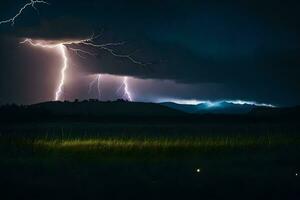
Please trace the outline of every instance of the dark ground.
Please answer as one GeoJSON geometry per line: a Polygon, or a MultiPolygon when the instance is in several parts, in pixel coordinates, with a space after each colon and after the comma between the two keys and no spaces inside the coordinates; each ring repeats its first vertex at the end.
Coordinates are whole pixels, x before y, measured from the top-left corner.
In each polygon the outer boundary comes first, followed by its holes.
{"type": "Polygon", "coordinates": [[[177,116],[175,121],[169,120],[164,121],[154,120],[147,121],[140,120],[136,122],[134,117],[120,122],[121,117],[114,121],[100,121],[96,122],[60,120],[47,122],[42,120],[24,122],[2,121],[0,131],[1,136],[0,165],[0,199],[7,199],[300,199],[300,157],[299,134],[300,126],[296,119],[292,120],[256,120],[251,119],[235,120],[240,118],[231,116],[227,119],[223,116],[214,121],[211,117],[202,121],[198,117],[190,122],[184,121],[180,123],[177,116]],[[63,141],[73,139],[83,140],[90,138],[98,139],[104,138],[162,138],[170,140],[189,137],[194,138],[204,137],[213,138],[251,138],[258,141],[261,137],[270,138],[270,142],[262,145],[220,146],[202,149],[166,149],[159,147],[155,147],[147,149],[119,149],[115,151],[113,146],[109,151],[105,151],[83,146],[79,148],[60,149],[55,146],[50,148],[43,148],[32,145],[38,139],[63,141]]]}

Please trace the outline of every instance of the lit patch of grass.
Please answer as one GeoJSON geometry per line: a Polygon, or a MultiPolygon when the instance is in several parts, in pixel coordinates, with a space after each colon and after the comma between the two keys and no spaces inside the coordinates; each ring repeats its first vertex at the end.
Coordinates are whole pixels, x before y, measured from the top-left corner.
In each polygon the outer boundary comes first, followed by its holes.
{"type": "Polygon", "coordinates": [[[63,153],[88,153],[88,155],[98,155],[98,153],[113,153],[125,155],[133,155],[137,154],[143,156],[147,154],[152,155],[162,155],[159,153],[164,153],[177,155],[182,154],[187,155],[195,153],[206,152],[210,151],[223,153],[228,150],[231,151],[249,150],[262,149],[260,150],[287,147],[297,147],[300,143],[300,137],[290,137],[282,135],[267,135],[259,136],[233,135],[231,136],[163,136],[145,136],[147,137],[135,136],[126,137],[118,136],[113,136],[73,137],[42,136],[28,138],[28,137],[17,138],[5,137],[0,137],[0,152],[14,155],[18,153],[30,154],[35,153],[35,154],[48,155],[42,153],[48,153],[52,152],[56,155],[63,153]]]}
{"type": "Polygon", "coordinates": [[[245,149],[273,147],[283,145],[299,144],[299,139],[292,138],[294,139],[277,136],[267,137],[269,136],[253,137],[239,136],[225,137],[219,136],[221,137],[197,137],[175,138],[170,137],[152,138],[129,138],[111,137],[113,138],[106,137],[67,139],[49,139],[43,138],[39,139],[35,139],[28,143],[26,143],[36,148],[40,148],[50,150],[69,150],[82,151],[86,150],[101,151],[139,151],[143,150],[148,151],[200,151],[214,150],[235,149],[241,148],[245,149]]]}

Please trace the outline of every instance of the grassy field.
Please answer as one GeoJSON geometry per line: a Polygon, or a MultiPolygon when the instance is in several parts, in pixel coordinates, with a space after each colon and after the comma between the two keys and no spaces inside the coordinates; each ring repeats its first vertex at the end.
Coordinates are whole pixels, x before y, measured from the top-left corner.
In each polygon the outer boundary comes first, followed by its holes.
{"type": "Polygon", "coordinates": [[[250,126],[230,127],[226,129],[223,125],[215,126],[195,127],[187,125],[178,126],[164,125],[149,126],[135,125],[68,125],[60,128],[57,124],[45,125],[21,125],[7,132],[3,130],[0,134],[0,181],[1,199],[131,199],[197,199],[201,198],[208,199],[298,199],[300,195],[300,180],[298,175],[300,171],[300,139],[294,128],[289,133],[287,127],[275,128],[256,128],[257,132],[250,126]]]}
{"type": "Polygon", "coordinates": [[[141,137],[137,136],[135,137],[101,136],[69,138],[59,137],[61,138],[54,137],[52,138],[48,136],[44,137],[28,138],[18,138],[2,137],[1,142],[1,146],[10,149],[25,149],[31,148],[38,152],[39,151],[87,151],[104,152],[141,153],[146,152],[169,153],[175,152],[178,153],[195,153],[211,151],[238,150],[270,149],[278,147],[300,145],[300,137],[291,137],[276,135],[254,136],[238,136],[217,136],[171,137],[141,137]]]}

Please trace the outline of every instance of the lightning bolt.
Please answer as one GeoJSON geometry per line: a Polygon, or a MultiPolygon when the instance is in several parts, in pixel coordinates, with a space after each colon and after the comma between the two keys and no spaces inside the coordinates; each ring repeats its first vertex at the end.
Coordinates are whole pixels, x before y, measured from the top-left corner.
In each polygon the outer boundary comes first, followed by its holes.
{"type": "MultiPolygon", "coordinates": [[[[66,76],[65,74],[67,70],[68,66],[67,49],[75,53],[82,58],[87,58],[83,55],[87,55],[94,56],[98,54],[95,53],[95,49],[103,50],[118,58],[123,58],[128,60],[135,64],[144,66],[148,65],[148,64],[135,60],[130,54],[126,55],[127,54],[119,54],[111,47],[123,45],[125,42],[107,43],[103,44],[99,44],[95,43],[95,39],[98,39],[99,35],[96,36],[92,35],[91,37],[86,39],[80,40],[75,40],[61,41],[56,43],[52,43],[48,41],[34,40],[28,38],[21,42],[22,44],[27,43],[35,47],[55,49],[59,51],[63,60],[63,64],[61,68],[61,78],[55,93],[55,101],[60,100],[63,93],[63,88],[66,76]],[[91,49],[86,50],[90,47],[91,49]]],[[[131,92],[130,94],[127,77],[124,77],[122,86],[124,90],[124,96],[127,100],[132,101],[131,92]]],[[[100,83],[101,75],[99,74],[96,79],[97,83],[98,97],[100,100],[100,83]]]]}
{"type": "Polygon", "coordinates": [[[68,67],[68,59],[66,53],[66,48],[64,44],[63,43],[55,44],[50,44],[39,42],[34,42],[33,40],[29,39],[25,39],[24,41],[20,42],[22,44],[27,43],[35,47],[45,48],[50,49],[56,49],[61,54],[63,61],[63,66],[62,64],[60,75],[61,73],[61,78],[59,82],[58,86],[55,93],[55,101],[60,100],[63,91],[63,87],[65,80],[66,76],[65,73],[68,67]]]}
{"type": "Polygon", "coordinates": [[[128,78],[126,75],[123,79],[121,86],[119,87],[116,93],[120,93],[118,92],[122,89],[123,90],[122,97],[123,98],[129,101],[132,101],[133,100],[132,95],[129,88],[128,82],[128,78]]]}
{"type": "Polygon", "coordinates": [[[90,83],[89,88],[89,93],[91,93],[92,89],[93,86],[97,83],[98,98],[99,101],[101,98],[101,90],[100,88],[101,84],[100,86],[101,81],[100,83],[101,78],[101,74],[97,74],[99,75],[96,75],[95,79],[90,83]]]}
{"type": "Polygon", "coordinates": [[[128,78],[126,75],[123,80],[124,88],[124,94],[130,102],[131,100],[132,102],[132,96],[130,90],[129,92],[128,82],[128,78]]]}
{"type": "Polygon", "coordinates": [[[101,75],[100,73],[97,77],[97,83],[98,97],[99,101],[101,97],[100,89],[100,85],[101,75]]]}
{"type": "Polygon", "coordinates": [[[36,7],[35,8],[35,4],[45,4],[49,5],[49,3],[45,1],[39,0],[29,0],[31,1],[27,3],[21,8],[20,9],[14,17],[13,15],[13,17],[6,20],[0,21],[0,25],[2,24],[11,23],[11,26],[14,26],[15,22],[15,21],[23,12],[26,8],[31,6],[31,7],[37,11],[38,11],[36,7]]]}
{"type": "Polygon", "coordinates": [[[63,90],[63,88],[65,80],[65,73],[68,67],[68,60],[66,54],[66,48],[63,44],[59,44],[59,46],[58,47],[61,53],[63,60],[63,66],[61,70],[61,78],[57,89],[55,95],[55,99],[56,101],[59,100],[62,94],[63,90]]]}
{"type": "MultiPolygon", "coordinates": [[[[116,52],[117,51],[111,47],[123,45],[126,42],[122,42],[99,44],[95,43],[95,40],[101,36],[99,35],[94,36],[94,34],[89,38],[81,40],[66,41],[55,44],[50,44],[46,42],[36,41],[31,40],[33,39],[26,39],[19,43],[27,43],[35,47],[46,48],[51,49],[55,49],[59,51],[63,60],[63,64],[60,72],[61,78],[55,93],[55,101],[60,100],[63,92],[63,88],[65,81],[66,75],[66,71],[68,67],[68,60],[66,50],[68,49],[72,51],[80,57],[86,59],[85,55],[94,56],[98,55],[96,53],[85,50],[79,47],[79,48],[68,47],[68,45],[79,45],[102,50],[106,51],[115,57],[127,59],[135,64],[144,66],[149,64],[138,61],[130,54],[120,54],[116,52]]],[[[25,9],[31,6],[34,9],[38,12],[38,10],[35,5],[38,4],[45,4],[49,5],[49,3],[45,1],[41,0],[31,0],[20,8],[16,15],[6,20],[0,21],[0,25],[3,24],[11,23],[11,26],[14,26],[16,19],[23,13],[25,9]]],[[[127,81],[127,77],[124,77],[122,86],[124,89],[124,95],[130,102],[132,99],[129,89],[127,81]]],[[[98,97],[100,100],[100,84],[101,74],[99,74],[95,80],[97,83],[98,97]]],[[[89,92],[94,82],[94,80],[90,85],[89,92]]]]}
{"type": "Polygon", "coordinates": [[[93,87],[97,81],[97,78],[94,79],[90,82],[89,87],[88,93],[90,94],[92,90],[93,87]]]}

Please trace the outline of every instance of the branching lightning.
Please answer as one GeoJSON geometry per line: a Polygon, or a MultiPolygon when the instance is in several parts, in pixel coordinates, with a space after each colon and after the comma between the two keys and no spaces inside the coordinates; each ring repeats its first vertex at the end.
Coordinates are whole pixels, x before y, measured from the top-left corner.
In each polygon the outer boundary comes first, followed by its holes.
{"type": "Polygon", "coordinates": [[[63,88],[65,80],[65,73],[68,67],[68,60],[66,54],[66,50],[65,52],[66,47],[62,44],[58,44],[60,45],[58,47],[61,52],[61,54],[63,58],[63,66],[61,70],[61,77],[58,88],[57,89],[55,95],[55,99],[56,101],[59,100],[62,94],[63,90],[63,88]]]}
{"type": "Polygon", "coordinates": [[[96,83],[98,95],[97,99],[100,100],[101,100],[101,90],[100,85],[101,81],[100,83],[101,79],[101,74],[97,74],[99,75],[96,75],[95,79],[90,83],[89,88],[89,93],[91,93],[93,87],[96,83]]]}
{"type": "MultiPolygon", "coordinates": [[[[101,36],[96,34],[96,36],[92,35],[92,36],[86,39],[80,40],[75,40],[59,42],[55,44],[46,41],[27,39],[21,42],[22,44],[27,43],[31,45],[31,46],[50,49],[56,49],[61,55],[63,62],[60,73],[61,77],[57,88],[55,92],[55,101],[60,100],[63,93],[63,89],[65,81],[66,76],[66,72],[68,68],[68,64],[67,49],[74,52],[75,54],[84,59],[86,58],[86,55],[91,56],[96,56],[95,49],[103,50],[111,54],[112,56],[120,58],[127,59],[133,63],[139,65],[145,66],[147,64],[136,60],[131,54],[121,54],[117,53],[113,47],[120,46],[126,43],[125,42],[107,43],[101,44],[95,43],[95,40],[101,36]],[[92,51],[85,50],[88,46],[92,51]],[[76,48],[73,46],[77,46],[76,48]]],[[[10,23],[13,27],[16,19],[23,13],[25,9],[31,6],[34,9],[38,12],[38,9],[36,8],[36,4],[45,4],[49,5],[49,3],[45,1],[41,0],[31,0],[18,10],[18,12],[12,17],[6,20],[0,21],[0,25],[10,23]]],[[[125,77],[123,81],[124,89],[124,94],[126,95],[127,99],[131,101],[131,97],[128,86],[127,81],[127,77],[125,77]]],[[[100,100],[100,84],[101,74],[99,74],[95,80],[97,83],[98,97],[100,100]]],[[[91,84],[92,85],[94,84],[94,80],[91,84]]],[[[90,88],[91,91],[91,85],[90,88]]]]}
{"type": "MultiPolygon", "coordinates": [[[[86,39],[74,41],[68,41],[63,44],[66,45],[79,45],[96,49],[104,50],[105,51],[116,57],[121,58],[127,59],[128,60],[135,64],[143,66],[149,65],[151,63],[144,63],[135,59],[131,54],[121,54],[117,53],[115,49],[112,48],[116,46],[121,46],[125,44],[125,42],[119,42],[99,44],[95,43],[95,40],[101,36],[99,35],[95,35],[97,36],[92,35],[92,36],[86,39]]],[[[86,54],[89,55],[94,56],[98,55],[96,53],[84,50],[83,49],[79,47],[80,48],[68,48],[78,54],[82,57],[82,54],[86,54]]]]}
{"type": "Polygon", "coordinates": [[[86,55],[95,56],[98,54],[90,52],[82,50],[83,49],[73,48],[70,47],[69,49],[74,52],[75,52],[76,55],[84,59],[86,59],[86,56],[83,55],[86,55]]]}
{"type": "Polygon", "coordinates": [[[38,4],[45,4],[49,5],[49,3],[45,1],[41,0],[29,0],[31,1],[27,3],[21,8],[20,9],[14,17],[13,15],[13,17],[6,20],[0,21],[0,25],[3,24],[10,23],[12,27],[13,25],[14,27],[15,21],[23,12],[26,8],[31,6],[31,7],[37,11],[38,11],[35,5],[38,4]]]}
{"type": "MultiPolygon", "coordinates": [[[[109,53],[115,57],[120,58],[128,59],[130,61],[135,64],[144,66],[148,65],[148,64],[135,60],[130,54],[126,55],[127,54],[119,54],[112,48],[115,46],[119,46],[124,44],[124,42],[109,43],[99,44],[95,43],[95,39],[99,38],[99,35],[96,36],[92,35],[91,37],[86,39],[80,40],[76,40],[62,41],[54,44],[46,41],[27,39],[21,42],[22,44],[27,43],[35,47],[48,48],[53,49],[57,49],[60,53],[63,59],[63,64],[61,68],[61,78],[55,93],[55,101],[60,100],[63,93],[63,88],[66,76],[65,74],[68,67],[68,60],[66,51],[67,49],[73,52],[77,55],[82,58],[86,58],[85,55],[94,56],[98,54],[94,52],[98,49],[103,50],[109,53]],[[85,49],[90,48],[89,51],[85,49]]],[[[123,82],[121,86],[124,91],[124,96],[127,100],[132,101],[131,94],[129,89],[127,77],[124,77],[123,82]]],[[[100,83],[101,75],[99,74],[95,80],[89,85],[95,85],[94,84],[94,81],[97,82],[98,97],[100,100],[100,83]]],[[[92,87],[90,86],[90,91],[92,87]]]]}
{"type": "MultiPolygon", "coordinates": [[[[20,43],[24,44],[25,43],[29,44],[32,46],[42,48],[53,49],[57,50],[60,54],[63,61],[60,72],[60,79],[56,90],[54,100],[60,100],[63,94],[63,89],[65,82],[66,76],[66,72],[69,66],[68,62],[67,49],[73,52],[80,57],[84,59],[88,56],[96,56],[97,54],[94,50],[103,50],[109,53],[115,57],[126,59],[137,65],[146,66],[152,63],[144,63],[135,59],[131,54],[120,54],[113,48],[119,46],[126,44],[123,42],[107,43],[101,44],[95,43],[95,40],[100,37],[100,35],[92,36],[85,39],[79,40],[61,41],[63,42],[52,43],[48,41],[26,39],[20,43]],[[91,49],[86,50],[87,46],[91,49]]],[[[225,100],[213,102],[209,101],[187,100],[172,100],[176,103],[191,104],[195,105],[198,104],[206,104],[210,107],[218,106],[222,102],[223,102],[241,105],[251,105],[267,107],[277,107],[271,104],[259,103],[253,101],[233,100],[225,100]]],[[[15,22],[23,13],[27,8],[31,7],[38,12],[36,5],[39,4],[43,4],[50,5],[47,1],[39,0],[31,0],[22,6],[14,16],[8,19],[0,21],[0,25],[5,24],[11,24],[11,26],[14,26],[15,22]]],[[[121,89],[123,90],[122,97],[132,102],[132,95],[129,88],[128,81],[128,77],[124,76],[121,87],[117,90],[117,94],[121,89]]],[[[98,74],[96,78],[90,83],[89,88],[89,93],[93,87],[97,82],[98,100],[101,96],[100,86],[101,74],[98,74]]]]}
{"type": "Polygon", "coordinates": [[[123,81],[124,87],[124,94],[130,102],[131,100],[132,102],[132,96],[130,90],[129,92],[128,81],[128,77],[124,77],[123,81]]]}
{"type": "Polygon", "coordinates": [[[123,79],[122,84],[118,89],[117,92],[118,94],[120,90],[123,90],[122,97],[123,98],[129,101],[132,101],[133,100],[132,95],[129,88],[128,82],[128,78],[126,75],[123,79]]]}
{"type": "Polygon", "coordinates": [[[20,43],[23,43],[21,44],[27,43],[35,47],[45,48],[50,49],[55,49],[59,51],[61,55],[63,60],[63,64],[61,68],[61,78],[59,82],[58,86],[55,93],[55,99],[56,101],[61,99],[61,96],[63,92],[63,88],[66,76],[65,73],[68,67],[68,59],[66,53],[66,47],[63,43],[55,44],[49,44],[37,41],[36,42],[30,39],[26,39],[20,43]]]}

